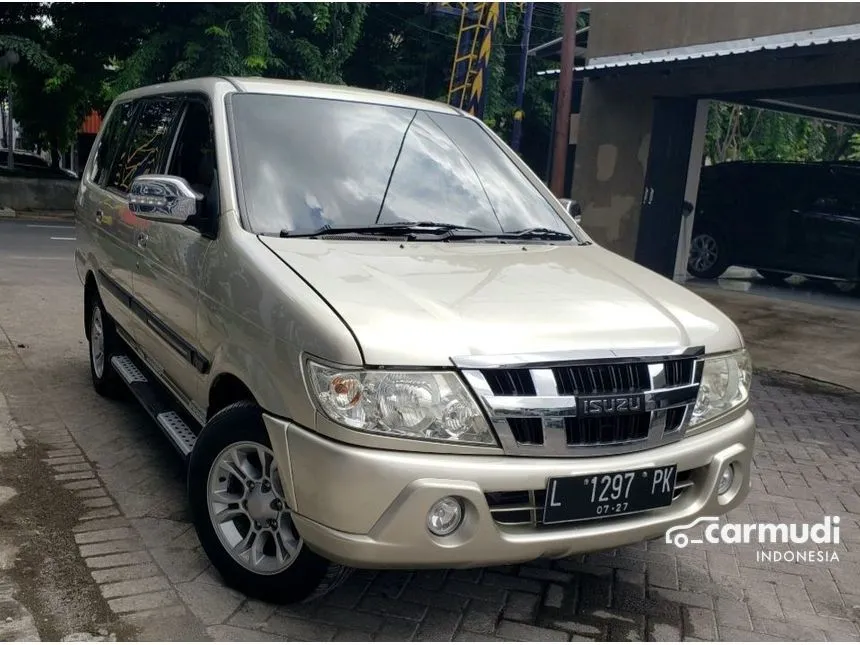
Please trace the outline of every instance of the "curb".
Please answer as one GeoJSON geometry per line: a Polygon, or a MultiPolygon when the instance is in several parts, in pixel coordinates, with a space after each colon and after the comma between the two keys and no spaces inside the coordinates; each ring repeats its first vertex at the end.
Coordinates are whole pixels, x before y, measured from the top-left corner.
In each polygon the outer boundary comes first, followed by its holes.
{"type": "Polygon", "coordinates": [[[75,215],[74,211],[17,211],[10,209],[0,209],[0,220],[45,220],[68,221],[74,220],[75,215]]]}

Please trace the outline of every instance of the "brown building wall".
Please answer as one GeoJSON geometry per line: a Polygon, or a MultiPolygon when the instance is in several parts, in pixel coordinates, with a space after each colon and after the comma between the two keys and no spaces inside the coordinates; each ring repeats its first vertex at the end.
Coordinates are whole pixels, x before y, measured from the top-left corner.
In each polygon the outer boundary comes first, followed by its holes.
{"type": "Polygon", "coordinates": [[[691,45],[860,23],[860,3],[711,3],[607,3],[592,4],[588,53],[588,59],[602,56],[658,50],[691,45]]]}

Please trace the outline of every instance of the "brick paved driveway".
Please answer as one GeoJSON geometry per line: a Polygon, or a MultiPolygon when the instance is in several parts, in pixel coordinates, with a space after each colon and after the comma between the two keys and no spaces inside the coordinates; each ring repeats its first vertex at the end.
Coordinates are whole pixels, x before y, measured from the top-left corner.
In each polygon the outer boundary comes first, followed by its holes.
{"type": "Polygon", "coordinates": [[[32,444],[55,481],[57,502],[77,509],[78,525],[71,527],[79,553],[108,606],[125,623],[137,628],[139,638],[341,640],[458,640],[801,639],[859,640],[860,630],[860,397],[797,379],[757,377],[754,405],[760,427],[752,492],[746,503],[728,516],[729,521],[821,521],[824,514],[840,515],[841,543],[835,547],[838,563],[757,563],[753,547],[691,545],[682,551],[658,541],[569,560],[471,571],[358,572],[339,591],[313,604],[284,609],[249,600],[222,585],[204,556],[187,517],[180,463],[161,434],[133,403],[111,403],[100,398],[91,390],[84,346],[71,328],[56,332],[32,347],[23,328],[13,324],[14,331],[0,341],[0,387],[16,426],[32,444]]]}

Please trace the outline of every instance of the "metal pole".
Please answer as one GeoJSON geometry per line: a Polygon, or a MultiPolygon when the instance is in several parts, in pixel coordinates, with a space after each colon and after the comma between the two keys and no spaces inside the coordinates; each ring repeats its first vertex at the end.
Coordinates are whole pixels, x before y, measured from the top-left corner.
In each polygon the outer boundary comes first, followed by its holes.
{"type": "Polygon", "coordinates": [[[530,2],[526,4],[523,28],[523,33],[521,43],[521,50],[520,73],[516,99],[516,110],[514,114],[514,118],[512,138],[512,149],[518,153],[520,149],[520,144],[522,133],[522,122],[524,115],[522,108],[524,100],[524,93],[527,71],[528,51],[534,4],[530,2]]]}
{"type": "Polygon", "coordinates": [[[14,170],[14,157],[13,159],[14,141],[15,137],[14,132],[13,107],[13,100],[12,96],[13,92],[12,82],[10,78],[9,86],[8,101],[8,151],[7,166],[9,170],[14,170]]]}
{"type": "Polygon", "coordinates": [[[569,140],[570,120],[572,97],[575,50],[577,11],[575,3],[565,3],[564,8],[563,39],[562,43],[557,112],[554,134],[554,154],[552,172],[551,190],[559,198],[563,197],[566,172],[566,165],[569,140]]]}

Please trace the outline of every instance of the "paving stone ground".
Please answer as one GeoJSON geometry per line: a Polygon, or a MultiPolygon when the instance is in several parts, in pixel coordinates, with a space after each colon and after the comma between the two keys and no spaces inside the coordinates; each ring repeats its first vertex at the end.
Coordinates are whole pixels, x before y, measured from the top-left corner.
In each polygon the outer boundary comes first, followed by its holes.
{"type": "MultiPolygon", "coordinates": [[[[689,546],[681,550],[660,540],[561,561],[540,561],[521,566],[462,571],[361,571],[330,596],[310,604],[282,608],[250,600],[224,586],[204,556],[188,517],[180,461],[165,438],[135,404],[105,401],[92,391],[82,331],[78,290],[46,284],[39,293],[22,288],[0,302],[0,391],[8,404],[10,422],[40,454],[33,467],[43,469],[58,512],[75,518],[60,527],[57,539],[68,539],[70,565],[81,566],[103,606],[110,633],[151,640],[607,640],[860,640],[860,395],[795,378],[760,374],[755,380],[753,403],[759,426],[751,494],[726,520],[733,522],[821,522],[825,514],[840,515],[840,543],[834,546],[838,563],[758,562],[755,547],[729,544],[689,546]]],[[[11,607],[9,586],[3,587],[4,568],[0,566],[0,609],[11,607]]]]}

